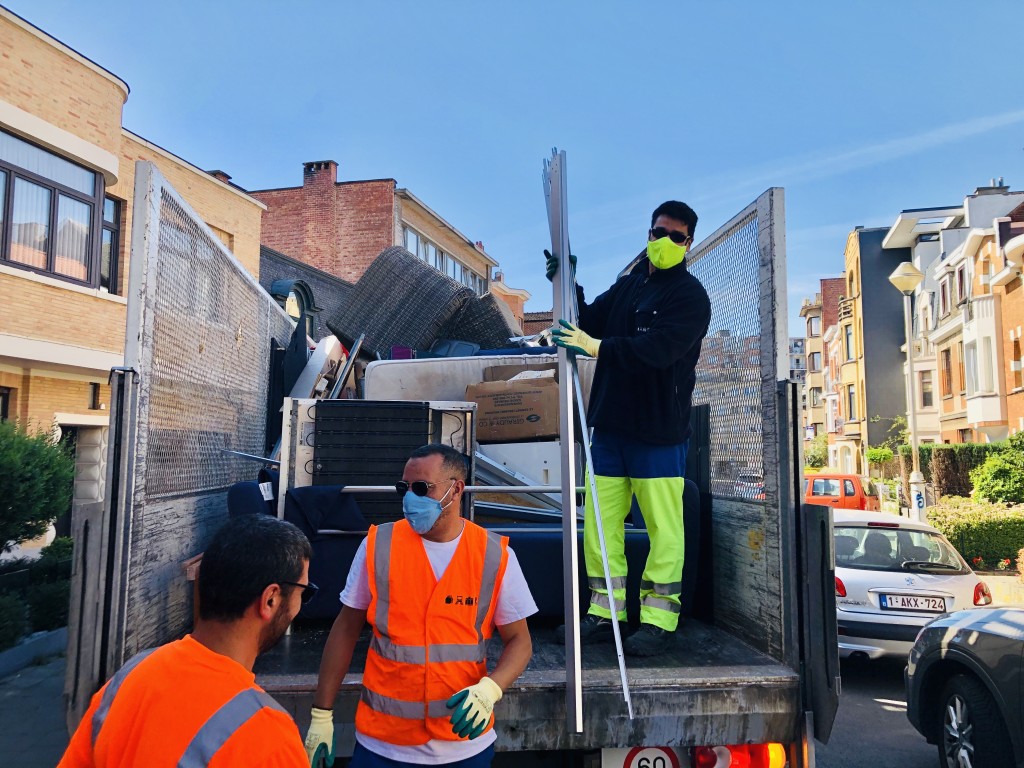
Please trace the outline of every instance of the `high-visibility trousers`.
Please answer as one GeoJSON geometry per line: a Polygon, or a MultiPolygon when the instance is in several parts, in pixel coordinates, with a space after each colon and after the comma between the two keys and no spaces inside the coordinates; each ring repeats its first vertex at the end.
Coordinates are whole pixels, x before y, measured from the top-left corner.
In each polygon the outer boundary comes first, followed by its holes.
{"type": "MultiPolygon", "coordinates": [[[[624,545],[624,525],[635,494],[649,534],[650,550],[642,576],[640,594],[640,621],[673,632],[677,627],[680,610],[681,579],[684,556],[683,499],[687,443],[666,446],[649,444],[594,429],[591,447],[594,476],[597,490],[614,597],[619,621],[626,621],[625,605],[627,568],[624,545]]],[[[607,590],[589,480],[586,484],[584,540],[585,563],[591,595],[589,613],[604,618],[612,618],[607,590]]]]}

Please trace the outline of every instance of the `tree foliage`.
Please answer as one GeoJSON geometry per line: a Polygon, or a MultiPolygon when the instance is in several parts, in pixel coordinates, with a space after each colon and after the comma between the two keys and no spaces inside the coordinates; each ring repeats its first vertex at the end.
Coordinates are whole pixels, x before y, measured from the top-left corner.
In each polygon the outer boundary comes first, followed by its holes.
{"type": "Polygon", "coordinates": [[[875,465],[881,465],[892,461],[894,456],[893,449],[886,445],[880,446],[868,447],[866,451],[866,458],[869,463],[875,465]]]}
{"type": "Polygon", "coordinates": [[[67,511],[71,498],[75,462],[69,451],[43,432],[30,433],[13,421],[0,422],[0,551],[6,551],[19,542],[41,536],[58,516],[67,511]]]}
{"type": "Polygon", "coordinates": [[[828,438],[827,433],[822,433],[814,437],[811,441],[810,445],[805,451],[805,464],[810,467],[817,468],[827,466],[829,458],[828,453],[828,438]]]}
{"type": "Polygon", "coordinates": [[[944,534],[970,564],[977,558],[985,563],[994,565],[1008,559],[1012,562],[1024,546],[1024,510],[1000,503],[991,503],[954,496],[943,497],[940,503],[928,508],[928,521],[944,534]]]}

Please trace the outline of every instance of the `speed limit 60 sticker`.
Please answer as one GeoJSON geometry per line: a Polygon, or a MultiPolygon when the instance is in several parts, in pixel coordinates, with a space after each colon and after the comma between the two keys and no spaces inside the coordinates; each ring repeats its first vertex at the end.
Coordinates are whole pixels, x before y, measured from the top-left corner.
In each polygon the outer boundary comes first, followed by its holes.
{"type": "Polygon", "coordinates": [[[602,749],[601,768],[680,768],[681,764],[678,752],[672,748],[666,747],[636,747],[629,749],[602,749]]]}

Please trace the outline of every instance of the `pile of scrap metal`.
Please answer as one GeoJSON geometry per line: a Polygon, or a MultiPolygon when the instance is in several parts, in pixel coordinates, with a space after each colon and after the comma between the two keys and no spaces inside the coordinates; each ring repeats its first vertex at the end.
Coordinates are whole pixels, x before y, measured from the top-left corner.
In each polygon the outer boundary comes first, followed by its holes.
{"type": "Polygon", "coordinates": [[[393,348],[428,351],[445,340],[457,340],[477,349],[506,349],[520,345],[521,329],[508,306],[491,293],[479,297],[469,288],[425,263],[402,247],[394,246],[382,251],[356,283],[341,309],[327,321],[328,328],[346,345],[351,346],[359,336],[365,334],[361,350],[374,358],[389,358],[393,348]]]}

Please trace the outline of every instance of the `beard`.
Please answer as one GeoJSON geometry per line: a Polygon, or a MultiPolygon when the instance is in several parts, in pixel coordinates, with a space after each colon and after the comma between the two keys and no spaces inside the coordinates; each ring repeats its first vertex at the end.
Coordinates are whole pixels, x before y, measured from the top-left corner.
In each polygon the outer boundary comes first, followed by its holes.
{"type": "Polygon", "coordinates": [[[274,647],[285,634],[291,622],[291,618],[288,614],[285,603],[282,603],[270,624],[264,630],[260,638],[258,654],[262,654],[274,647]]]}

